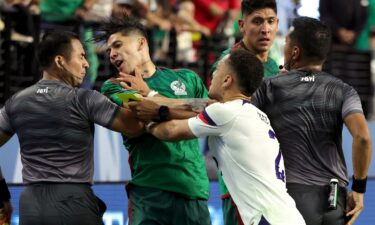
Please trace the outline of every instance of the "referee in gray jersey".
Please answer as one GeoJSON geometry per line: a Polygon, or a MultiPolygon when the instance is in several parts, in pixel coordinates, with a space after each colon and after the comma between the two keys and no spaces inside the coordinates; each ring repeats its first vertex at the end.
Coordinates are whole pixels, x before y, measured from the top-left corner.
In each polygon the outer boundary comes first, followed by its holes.
{"type": "Polygon", "coordinates": [[[306,17],[302,17],[294,20],[290,31],[286,38],[284,54],[286,74],[275,77],[264,81],[252,98],[252,103],[267,114],[279,140],[284,159],[288,192],[294,199],[298,208],[305,219],[307,225],[349,225],[354,223],[364,206],[364,196],[368,170],[371,159],[372,149],[369,131],[363,112],[359,96],[352,87],[338,79],[322,71],[322,66],[330,47],[331,34],[328,28],[318,20],[306,17]],[[349,180],[342,147],[342,134],[343,124],[345,124],[353,138],[352,155],[354,173],[353,177],[353,184],[349,193],[345,190],[349,180]],[[333,198],[329,207],[330,179],[337,179],[338,201],[333,198]]]}
{"type": "Polygon", "coordinates": [[[77,88],[81,83],[88,67],[84,50],[77,36],[72,33],[61,31],[55,31],[44,36],[38,48],[38,59],[43,70],[43,78],[34,85],[17,93],[7,100],[4,106],[0,111],[0,146],[7,142],[16,133],[20,143],[23,181],[26,186],[20,197],[20,225],[90,225],[103,224],[102,217],[105,210],[105,204],[95,196],[91,188],[93,181],[93,151],[94,123],[122,133],[126,136],[133,137],[140,135],[143,131],[143,124],[137,121],[131,111],[117,106],[104,96],[95,91],[77,88]]]}

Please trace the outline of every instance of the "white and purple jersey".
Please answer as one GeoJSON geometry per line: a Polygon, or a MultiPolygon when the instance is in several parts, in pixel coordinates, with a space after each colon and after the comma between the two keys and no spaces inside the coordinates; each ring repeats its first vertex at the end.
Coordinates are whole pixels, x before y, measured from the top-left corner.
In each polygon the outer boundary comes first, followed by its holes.
{"type": "Polygon", "coordinates": [[[215,158],[222,173],[224,181],[234,201],[238,208],[241,218],[246,225],[258,223],[262,215],[265,217],[270,224],[284,225],[303,225],[305,223],[301,215],[296,208],[294,200],[288,195],[285,185],[285,175],[283,158],[279,148],[279,143],[268,119],[267,115],[258,109],[249,102],[242,100],[235,100],[229,102],[212,104],[196,117],[189,119],[189,126],[195,136],[200,137],[209,136],[208,141],[210,150],[212,150],[215,158]]]}

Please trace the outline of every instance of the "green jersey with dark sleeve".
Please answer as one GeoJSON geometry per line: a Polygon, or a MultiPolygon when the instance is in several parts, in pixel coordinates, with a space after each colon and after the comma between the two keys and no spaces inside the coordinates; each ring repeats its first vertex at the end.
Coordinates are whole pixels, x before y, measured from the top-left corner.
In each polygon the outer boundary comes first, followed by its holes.
{"type": "MultiPolygon", "coordinates": [[[[277,64],[272,58],[268,57],[267,61],[263,63],[264,73],[264,77],[266,78],[276,76],[279,72],[279,68],[277,64]]],[[[212,77],[213,73],[216,69],[218,62],[227,55],[231,52],[237,49],[242,49],[249,50],[245,45],[243,41],[240,41],[233,46],[229,48],[222,52],[221,56],[217,59],[211,68],[210,73],[212,79],[212,77]]],[[[218,178],[220,186],[221,193],[223,198],[229,197],[229,192],[226,187],[221,175],[219,175],[218,178]]]]}
{"type": "MultiPolygon", "coordinates": [[[[197,139],[185,141],[173,142],[169,142],[161,141],[149,134],[145,134],[140,137],[132,139],[128,139],[124,137],[124,143],[129,153],[129,160],[132,176],[130,183],[139,186],[156,188],[181,194],[191,199],[208,199],[209,195],[209,183],[204,162],[197,139]]],[[[166,68],[157,68],[156,72],[149,78],[144,78],[150,89],[157,91],[163,96],[170,98],[207,98],[208,94],[206,88],[201,80],[193,71],[184,69],[174,70],[166,68]]],[[[107,80],[101,88],[101,92],[107,96],[113,96],[114,93],[126,92],[120,85],[107,80]]]]}

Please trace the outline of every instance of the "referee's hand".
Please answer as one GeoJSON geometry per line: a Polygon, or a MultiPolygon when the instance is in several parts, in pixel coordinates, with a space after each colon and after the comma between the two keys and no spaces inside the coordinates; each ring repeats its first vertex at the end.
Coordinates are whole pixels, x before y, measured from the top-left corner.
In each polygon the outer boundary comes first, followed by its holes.
{"type": "Polygon", "coordinates": [[[347,212],[346,215],[349,219],[350,218],[346,224],[347,225],[352,225],[362,211],[364,207],[364,194],[362,193],[358,193],[354,191],[350,192],[349,192],[347,196],[346,211],[347,212]]]}
{"type": "Polygon", "coordinates": [[[10,224],[11,222],[11,217],[13,210],[12,206],[10,201],[5,201],[1,203],[3,203],[3,207],[1,208],[0,209],[0,223],[1,225],[6,224],[10,224]]]}

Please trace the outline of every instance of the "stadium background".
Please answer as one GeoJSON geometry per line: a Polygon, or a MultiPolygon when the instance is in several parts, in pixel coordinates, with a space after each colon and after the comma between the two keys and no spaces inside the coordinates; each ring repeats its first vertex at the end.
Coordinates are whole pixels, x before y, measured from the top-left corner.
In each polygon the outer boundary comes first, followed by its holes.
{"type": "MultiPolygon", "coordinates": [[[[127,199],[124,187],[125,183],[130,179],[130,172],[127,160],[127,152],[123,147],[120,135],[109,131],[101,127],[96,126],[95,151],[95,173],[94,177],[95,181],[93,188],[96,194],[106,202],[108,208],[104,216],[104,221],[106,225],[123,225],[127,224],[127,199]]],[[[14,210],[11,224],[18,225],[18,204],[19,196],[22,190],[21,167],[19,152],[18,138],[14,137],[6,145],[1,148],[0,155],[0,165],[2,166],[5,177],[10,184],[10,188],[14,210]]],[[[369,173],[368,189],[365,198],[365,208],[356,223],[362,225],[371,225],[375,224],[375,184],[375,166],[372,162],[369,173]]],[[[223,224],[221,206],[219,184],[215,181],[211,181],[211,191],[209,203],[209,208],[213,225],[219,225],[223,224]]],[[[298,14],[318,18],[318,0],[301,0],[302,7],[300,8],[298,14]]],[[[351,151],[351,138],[347,130],[344,129],[343,144],[350,176],[352,174],[351,151]]],[[[375,139],[375,122],[369,122],[373,142],[375,139]]],[[[283,45],[283,39],[280,39],[280,45],[283,45]]]]}

